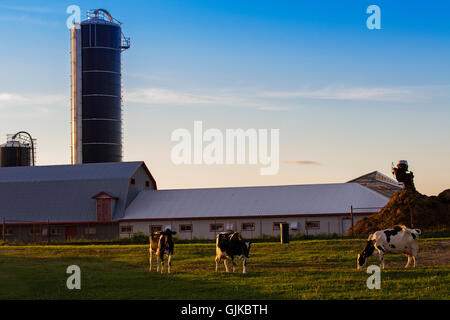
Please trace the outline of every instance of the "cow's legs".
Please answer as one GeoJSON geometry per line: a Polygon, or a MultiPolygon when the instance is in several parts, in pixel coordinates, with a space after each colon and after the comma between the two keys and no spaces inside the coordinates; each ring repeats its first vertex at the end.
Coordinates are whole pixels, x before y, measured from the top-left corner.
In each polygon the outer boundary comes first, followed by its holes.
{"type": "Polygon", "coordinates": [[[228,264],[228,260],[226,259],[224,259],[224,265],[227,273],[228,272],[229,272],[228,264]]]}
{"type": "Polygon", "coordinates": [[[234,258],[231,259],[233,267],[232,268],[232,272],[235,272],[236,266],[236,261],[235,263],[234,258]]]}
{"type": "Polygon", "coordinates": [[[161,274],[165,273],[164,272],[164,256],[163,254],[160,258],[161,264],[161,274]]]}
{"type": "Polygon", "coordinates": [[[152,268],[152,251],[150,247],[149,252],[149,272],[151,272],[152,268]]]}
{"type": "Polygon", "coordinates": [[[246,271],[246,260],[247,260],[244,256],[243,261],[243,274],[244,274],[248,273],[246,271]]]}
{"type": "Polygon", "coordinates": [[[219,266],[220,258],[216,256],[215,260],[216,266],[215,271],[218,272],[219,268],[219,266]]]}
{"type": "Polygon", "coordinates": [[[171,264],[172,256],[170,253],[168,256],[168,272],[170,275],[171,271],[171,264]]]}
{"type": "Polygon", "coordinates": [[[413,264],[414,262],[413,266],[416,267],[416,258],[418,254],[418,247],[416,246],[417,247],[413,247],[412,252],[413,264]]]}
{"type": "Polygon", "coordinates": [[[410,264],[411,260],[411,255],[407,255],[408,259],[407,264],[406,263],[405,268],[408,268],[410,264]]]}
{"type": "MultiPolygon", "coordinates": [[[[378,252],[380,263],[380,268],[383,269],[385,268],[384,257],[384,255],[385,251],[383,247],[379,245],[375,245],[376,251],[378,252]]],[[[367,264],[367,259],[366,262],[367,264]]]]}
{"type": "Polygon", "coordinates": [[[156,256],[157,254],[157,272],[161,271],[160,270],[160,261],[161,263],[160,259],[161,261],[160,256],[157,252],[156,256]]]}
{"type": "Polygon", "coordinates": [[[384,269],[385,267],[384,259],[384,255],[383,252],[379,252],[380,266],[381,269],[384,269]]]}

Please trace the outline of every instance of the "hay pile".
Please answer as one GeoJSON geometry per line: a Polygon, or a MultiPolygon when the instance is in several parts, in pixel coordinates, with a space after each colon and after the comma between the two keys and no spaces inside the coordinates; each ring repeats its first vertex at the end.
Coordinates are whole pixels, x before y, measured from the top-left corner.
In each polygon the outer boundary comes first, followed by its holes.
{"type": "MultiPolygon", "coordinates": [[[[426,196],[414,190],[409,190],[403,189],[393,195],[391,199],[379,213],[370,216],[358,221],[354,227],[354,235],[366,236],[371,233],[378,230],[388,228],[398,224],[403,224],[410,227],[418,228],[422,230],[435,230],[450,229],[450,189],[445,190],[437,196],[426,196]]],[[[352,235],[352,231],[350,228],[345,235],[352,235]]]]}

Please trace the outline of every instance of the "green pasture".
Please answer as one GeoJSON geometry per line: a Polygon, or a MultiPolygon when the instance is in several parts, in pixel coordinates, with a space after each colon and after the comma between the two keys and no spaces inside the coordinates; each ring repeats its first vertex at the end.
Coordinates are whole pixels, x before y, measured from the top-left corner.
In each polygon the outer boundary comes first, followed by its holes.
{"type": "MultiPolygon", "coordinates": [[[[287,245],[271,242],[252,244],[251,257],[248,261],[247,274],[242,274],[242,266],[238,264],[237,272],[226,274],[222,263],[219,274],[215,272],[215,243],[176,244],[171,275],[148,272],[148,246],[142,245],[26,246],[11,246],[5,245],[0,247],[0,299],[450,299],[450,238],[420,239],[420,250],[417,268],[404,269],[407,257],[400,255],[386,255],[386,266],[381,275],[381,290],[369,290],[366,285],[368,274],[363,270],[356,270],[356,256],[364,247],[364,240],[339,239],[294,241],[287,245]],[[66,286],[67,277],[66,270],[69,265],[78,265],[81,269],[81,290],[69,290],[66,286]]],[[[372,257],[368,264],[374,264],[379,261],[372,257]]]]}

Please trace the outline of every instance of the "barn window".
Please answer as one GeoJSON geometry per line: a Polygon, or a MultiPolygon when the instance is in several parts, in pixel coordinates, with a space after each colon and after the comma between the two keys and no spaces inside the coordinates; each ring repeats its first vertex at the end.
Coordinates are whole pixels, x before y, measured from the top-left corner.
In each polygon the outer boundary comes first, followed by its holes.
{"type": "Polygon", "coordinates": [[[129,225],[123,225],[125,226],[121,226],[120,229],[120,233],[132,233],[133,229],[133,226],[129,225]]]}
{"type": "Polygon", "coordinates": [[[136,179],[135,178],[131,178],[131,185],[135,185],[136,183],[136,179]]]}
{"type": "Polygon", "coordinates": [[[53,236],[62,235],[63,233],[63,229],[61,228],[50,228],[50,235],[53,236]]]}
{"type": "Polygon", "coordinates": [[[291,230],[298,230],[299,228],[299,224],[296,220],[295,222],[291,222],[289,226],[291,230]]]}
{"type": "Polygon", "coordinates": [[[15,233],[14,232],[12,228],[5,228],[5,236],[11,236],[15,233]]]}
{"type": "Polygon", "coordinates": [[[275,231],[279,231],[280,229],[280,224],[282,223],[286,223],[284,222],[273,222],[273,225],[272,230],[275,231]]]}
{"type": "Polygon", "coordinates": [[[224,231],[224,224],[222,223],[217,223],[213,224],[210,224],[210,231],[213,232],[219,232],[224,231]]]}
{"type": "Polygon", "coordinates": [[[158,232],[162,231],[162,225],[150,225],[149,227],[150,233],[154,232],[158,232]]]}
{"type": "Polygon", "coordinates": [[[148,188],[151,186],[150,182],[151,181],[147,180],[145,182],[145,187],[148,188]]]}
{"type": "Polygon", "coordinates": [[[86,227],[84,230],[85,235],[95,235],[96,233],[96,228],[94,227],[86,227]]]}
{"type": "Polygon", "coordinates": [[[32,226],[30,230],[29,229],[29,234],[32,235],[36,236],[41,235],[42,235],[42,233],[41,226],[39,225],[37,226],[32,226]]]}
{"type": "Polygon", "coordinates": [[[226,226],[226,231],[235,231],[236,229],[236,224],[234,223],[227,223],[226,226]]]}
{"type": "Polygon", "coordinates": [[[305,224],[305,228],[308,229],[320,229],[320,221],[307,221],[305,224]]]}
{"type": "Polygon", "coordinates": [[[241,226],[241,230],[244,231],[254,231],[255,229],[255,223],[242,223],[241,226]]]}
{"type": "Polygon", "coordinates": [[[192,232],[193,229],[192,224],[182,224],[178,227],[180,227],[180,232],[192,232]]]}

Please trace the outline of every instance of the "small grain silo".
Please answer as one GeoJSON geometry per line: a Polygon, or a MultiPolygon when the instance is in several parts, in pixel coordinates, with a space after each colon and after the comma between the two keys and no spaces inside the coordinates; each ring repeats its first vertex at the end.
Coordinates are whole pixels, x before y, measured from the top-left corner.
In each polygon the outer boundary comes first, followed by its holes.
{"type": "Polygon", "coordinates": [[[0,167],[8,167],[25,166],[29,166],[34,165],[35,159],[35,139],[32,139],[31,135],[23,131],[22,131],[13,135],[7,135],[7,142],[1,145],[0,146],[0,167]]]}
{"type": "Polygon", "coordinates": [[[72,126],[71,135],[72,139],[71,148],[72,164],[104,162],[122,162],[122,91],[121,68],[121,52],[130,47],[129,38],[124,37],[121,23],[115,19],[104,9],[88,10],[86,21],[74,24],[71,29],[71,79],[72,99],[71,103],[72,115],[71,122],[72,126]]]}

